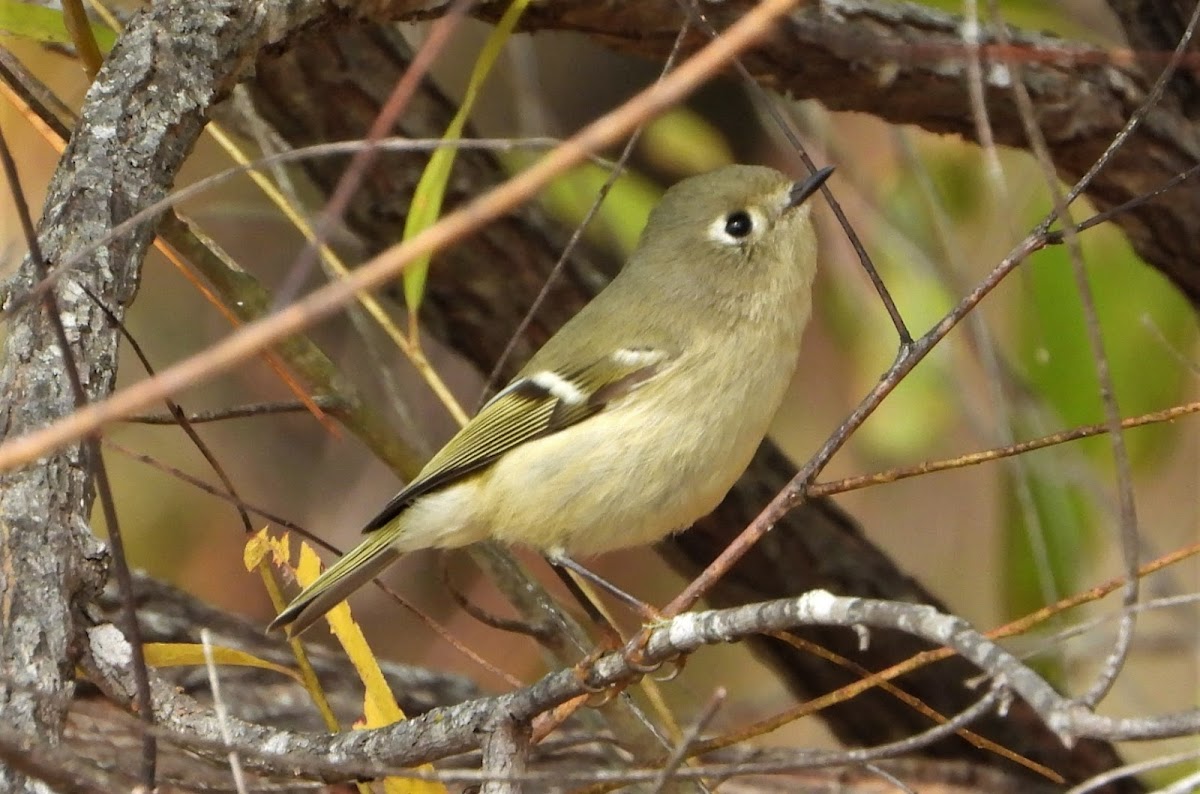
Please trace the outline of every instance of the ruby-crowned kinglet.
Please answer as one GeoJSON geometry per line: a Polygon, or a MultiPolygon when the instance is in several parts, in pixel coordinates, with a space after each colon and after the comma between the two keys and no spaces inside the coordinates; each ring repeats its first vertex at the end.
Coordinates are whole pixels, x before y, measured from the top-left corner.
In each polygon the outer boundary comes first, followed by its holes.
{"type": "Polygon", "coordinates": [[[638,245],[618,277],[541,348],[511,383],[498,393],[365,528],[366,538],[301,592],[270,625],[299,633],[404,553],[429,547],[451,548],[486,539],[527,545],[552,555],[587,555],[654,542],[713,511],[747,466],[779,406],[794,371],[802,332],[809,317],[817,249],[807,201],[833,170],[826,168],[797,183],[766,167],[732,166],[676,183],[653,210],[638,245]]]}

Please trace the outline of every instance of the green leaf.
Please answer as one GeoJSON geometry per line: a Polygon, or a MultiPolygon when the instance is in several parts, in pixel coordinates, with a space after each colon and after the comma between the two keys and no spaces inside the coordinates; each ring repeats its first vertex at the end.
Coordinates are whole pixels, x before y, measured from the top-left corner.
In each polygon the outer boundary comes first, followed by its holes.
{"type": "MultiPolygon", "coordinates": [[[[465,96],[442,138],[448,141],[460,139],[473,106],[486,79],[530,0],[513,0],[503,16],[486,41],[472,71],[465,96]]],[[[409,240],[435,223],[441,212],[446,188],[457,152],[456,148],[448,147],[434,152],[416,187],[405,225],[404,239],[409,240]]],[[[414,315],[418,312],[423,296],[431,255],[424,255],[413,260],[403,271],[403,285],[407,306],[414,315]]]]}

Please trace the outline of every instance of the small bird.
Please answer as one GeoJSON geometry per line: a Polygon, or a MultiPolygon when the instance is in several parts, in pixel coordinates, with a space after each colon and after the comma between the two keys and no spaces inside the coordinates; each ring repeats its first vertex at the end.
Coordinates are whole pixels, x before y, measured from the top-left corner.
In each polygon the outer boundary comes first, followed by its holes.
{"type": "Polygon", "coordinates": [[[803,329],[809,318],[818,247],[807,201],[833,172],[827,167],[798,182],[771,168],[737,165],[682,180],[667,191],[650,216],[636,248],[617,277],[553,336],[506,387],[499,391],[364,528],[366,538],[307,587],[271,622],[297,635],[404,553],[427,548],[454,548],[487,539],[533,547],[554,560],[652,543],[712,512],[747,467],[779,407],[795,369],[803,329]]]}

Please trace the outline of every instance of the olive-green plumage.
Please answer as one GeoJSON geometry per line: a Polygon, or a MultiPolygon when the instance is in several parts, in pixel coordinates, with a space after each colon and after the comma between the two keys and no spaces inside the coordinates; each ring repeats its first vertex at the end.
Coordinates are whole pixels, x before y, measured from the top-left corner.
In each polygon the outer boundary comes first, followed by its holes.
{"type": "Polygon", "coordinates": [[[507,387],[494,397],[365,528],[366,538],[300,593],[272,624],[298,633],[404,553],[428,547],[456,547],[485,539],[524,544],[552,554],[586,555],[650,543],[685,527],[714,509],[747,466],[779,406],[794,371],[801,335],[809,316],[817,246],[806,200],[827,179],[829,168],[797,183],[768,167],[732,166],[682,181],[669,190],[652,213],[636,250],[615,280],[544,345],[507,387]]]}

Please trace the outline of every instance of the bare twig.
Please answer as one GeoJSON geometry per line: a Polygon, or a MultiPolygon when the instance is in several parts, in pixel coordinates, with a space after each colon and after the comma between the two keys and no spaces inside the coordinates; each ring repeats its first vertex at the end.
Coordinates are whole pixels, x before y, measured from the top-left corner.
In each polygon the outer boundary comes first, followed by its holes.
{"type": "MultiPolygon", "coordinates": [[[[208,464],[222,484],[229,498],[228,500],[236,509],[242,522],[244,531],[249,535],[253,530],[250,518],[236,487],[210,447],[204,441],[192,425],[182,408],[174,400],[167,399],[165,402],[168,410],[175,421],[208,464]]],[[[87,294],[105,314],[126,340],[147,373],[153,375],[154,369],[143,349],[116,314],[88,289],[87,294]]]]}
{"type": "Polygon", "coordinates": [[[471,602],[467,595],[456,586],[452,579],[449,564],[449,555],[441,553],[439,564],[442,584],[456,605],[468,615],[480,623],[496,630],[529,636],[543,643],[550,642],[554,631],[548,626],[521,619],[503,617],[488,612],[471,602]]]}
{"type": "Polygon", "coordinates": [[[967,84],[972,116],[975,125],[976,139],[983,153],[988,178],[996,192],[1001,206],[1008,206],[1008,190],[999,159],[995,139],[987,109],[981,57],[979,16],[977,0],[964,0],[964,17],[961,32],[967,56],[967,84]]]}
{"type": "MultiPolygon", "coordinates": [[[[1015,456],[1077,440],[1107,434],[1110,430],[1106,424],[1093,424],[1058,432],[1039,438],[936,461],[930,461],[871,474],[844,478],[832,481],[814,483],[806,491],[811,498],[827,496],[932,473],[957,469],[1015,456]]],[[[1200,402],[1194,402],[1121,420],[1121,428],[1128,429],[1172,421],[1200,411],[1200,402]]]]}
{"type": "MultiPolygon", "coordinates": [[[[185,414],[188,421],[193,425],[252,417],[307,412],[307,405],[298,401],[279,401],[254,403],[207,411],[185,414]]],[[[173,413],[166,414],[147,414],[130,416],[122,421],[150,425],[177,425],[179,420],[173,413]]],[[[336,413],[337,409],[343,405],[343,401],[336,395],[314,396],[313,400],[320,408],[336,413]]]]}
{"type": "Polygon", "coordinates": [[[233,738],[228,725],[229,715],[220,690],[219,677],[213,653],[211,634],[206,627],[201,632],[201,639],[204,655],[206,668],[212,693],[214,709],[222,732],[221,737],[224,742],[231,747],[228,755],[228,759],[236,790],[240,794],[247,794],[245,778],[237,752],[233,747],[233,738]]]}
{"type": "Polygon", "coordinates": [[[718,687],[683,734],[660,771],[659,777],[654,782],[653,794],[661,794],[669,782],[690,755],[690,751],[702,732],[712,720],[727,697],[727,690],[723,687],[718,687]]]}

